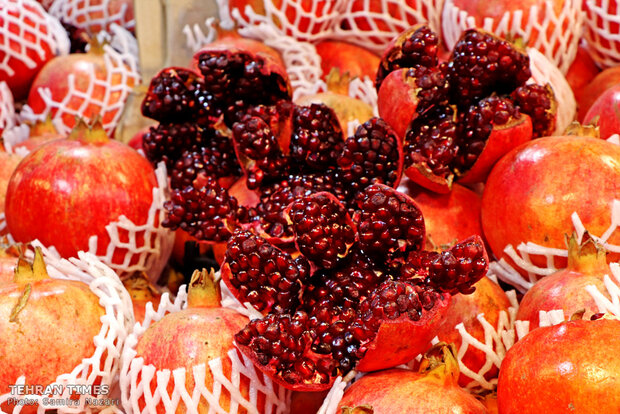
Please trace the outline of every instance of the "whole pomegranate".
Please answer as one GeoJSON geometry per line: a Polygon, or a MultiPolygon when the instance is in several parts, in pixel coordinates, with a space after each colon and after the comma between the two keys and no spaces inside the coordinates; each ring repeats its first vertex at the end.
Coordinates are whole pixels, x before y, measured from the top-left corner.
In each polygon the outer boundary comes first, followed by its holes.
{"type": "MultiPolygon", "coordinates": [[[[520,243],[531,242],[548,247],[561,249],[565,247],[564,234],[574,228],[570,216],[576,211],[584,225],[592,234],[602,235],[611,224],[611,208],[614,199],[620,199],[620,146],[596,138],[580,136],[561,136],[537,139],[514,149],[500,160],[490,173],[483,192],[481,217],[485,237],[496,257],[509,259],[503,249],[509,244],[516,248],[520,243]]],[[[613,234],[608,241],[613,244],[620,244],[620,234],[613,234]]],[[[618,261],[618,254],[609,254],[608,261],[618,261]]],[[[535,264],[544,265],[542,258],[533,257],[535,264]]],[[[565,262],[560,261],[555,267],[565,267],[565,262]]]]}
{"type": "Polygon", "coordinates": [[[600,136],[603,139],[608,139],[611,135],[620,133],[620,84],[617,84],[606,91],[596,99],[586,114],[584,120],[584,124],[598,124],[600,136]]]}
{"type": "Polygon", "coordinates": [[[27,97],[32,82],[43,65],[54,57],[57,42],[53,34],[54,28],[51,22],[52,18],[36,0],[7,0],[0,3],[0,81],[6,81],[16,101],[20,101],[27,97]]]}
{"type": "Polygon", "coordinates": [[[533,330],[513,346],[507,353],[501,366],[497,391],[499,414],[522,413],[546,413],[551,414],[572,412],[588,414],[609,413],[620,412],[620,342],[618,334],[620,330],[620,320],[603,318],[598,320],[575,320],[548,327],[541,327],[533,330]]]}
{"type": "Polygon", "coordinates": [[[346,414],[367,413],[378,414],[405,413],[419,414],[451,412],[457,413],[486,414],[486,408],[474,396],[458,386],[459,367],[454,354],[454,350],[445,344],[441,344],[426,355],[419,372],[403,369],[392,369],[368,374],[355,382],[346,391],[338,407],[339,411],[346,414]]]}
{"type": "MultiPolygon", "coordinates": [[[[437,337],[440,341],[454,344],[457,350],[461,347],[462,339],[460,332],[456,328],[457,324],[462,323],[467,332],[479,341],[485,344],[485,329],[476,317],[480,314],[484,314],[484,318],[493,327],[497,329],[501,311],[507,312],[511,304],[506,294],[500,286],[487,277],[484,277],[473,286],[477,289],[471,295],[458,294],[453,296],[446,315],[437,332],[437,337]]],[[[458,359],[460,363],[476,373],[480,371],[487,362],[487,356],[485,352],[470,346],[463,356],[458,359]]],[[[497,377],[499,367],[493,366],[483,375],[487,381],[497,377]]],[[[473,379],[461,372],[458,384],[464,387],[471,384],[473,379]]]]}
{"type": "Polygon", "coordinates": [[[328,76],[333,69],[337,69],[342,73],[348,73],[351,78],[359,78],[363,80],[365,76],[374,81],[374,79],[380,59],[376,54],[360,46],[337,40],[324,40],[315,44],[316,49],[321,59],[321,66],[324,78],[328,76]]]}
{"type": "Polygon", "coordinates": [[[582,122],[593,104],[604,92],[620,83],[620,66],[616,66],[605,69],[596,75],[588,84],[584,86],[581,98],[578,102],[579,106],[578,109],[577,120],[582,122]]]}
{"type": "MultiPolygon", "coordinates": [[[[153,190],[156,185],[156,178],[153,169],[147,160],[125,144],[109,139],[99,123],[90,128],[81,122],[67,138],[51,141],[32,152],[21,162],[11,178],[7,191],[6,214],[8,229],[17,242],[27,242],[37,239],[47,246],[55,246],[62,257],[75,257],[80,250],[89,251],[89,237],[97,236],[98,247],[96,254],[104,256],[111,240],[105,226],[124,216],[137,225],[146,224],[153,197],[153,190]]],[[[117,249],[112,260],[114,264],[123,264],[127,250],[117,249]]],[[[137,244],[144,243],[138,233],[137,244]]]]}
{"type": "Polygon", "coordinates": [[[601,71],[592,58],[585,45],[580,45],[578,49],[577,54],[566,75],[566,79],[570,86],[580,109],[583,98],[588,92],[587,86],[601,71]]]}
{"type": "MultiPolygon", "coordinates": [[[[211,273],[195,271],[189,286],[187,308],[179,312],[167,314],[165,317],[151,325],[140,337],[136,347],[137,357],[143,357],[145,365],[153,365],[157,370],[186,368],[186,389],[191,394],[196,386],[192,366],[205,364],[204,385],[209,391],[214,389],[214,376],[208,362],[221,357],[225,378],[231,378],[231,362],[227,355],[229,350],[234,349],[233,340],[234,334],[248,322],[246,317],[232,310],[219,307],[219,297],[211,273]]],[[[227,412],[231,409],[231,394],[223,387],[218,408],[227,412]]],[[[249,399],[249,383],[242,378],[239,391],[245,398],[249,399]]],[[[209,412],[209,403],[203,399],[199,405],[199,412],[209,412]]],[[[176,413],[187,413],[187,408],[181,399],[176,413]]],[[[167,411],[161,402],[156,409],[159,414],[167,411]]],[[[168,392],[172,392],[174,381],[170,381],[168,392]]]]}
{"type": "Polygon", "coordinates": [[[0,213],[4,213],[5,209],[5,202],[9,181],[12,174],[15,169],[22,159],[20,155],[8,153],[4,151],[0,151],[0,213]]]}
{"type": "Polygon", "coordinates": [[[568,262],[567,267],[538,281],[523,297],[520,303],[516,319],[530,322],[530,330],[539,326],[539,311],[563,310],[567,320],[578,311],[585,311],[584,317],[588,318],[597,313],[599,309],[591,295],[585,290],[586,286],[593,285],[601,292],[607,292],[604,282],[604,274],[610,274],[610,269],[607,263],[605,249],[589,237],[587,232],[581,243],[578,242],[574,233],[568,241],[568,262]]]}
{"type": "Polygon", "coordinates": [[[111,32],[110,27],[113,23],[130,30],[135,27],[134,14],[134,5],[132,0],[67,0],[62,2],[56,13],[63,22],[67,22],[80,29],[84,29],[91,34],[95,34],[101,31],[106,31],[111,32]]]}
{"type": "MultiPolygon", "coordinates": [[[[15,383],[20,376],[25,375],[27,385],[46,385],[55,382],[58,375],[72,372],[84,359],[93,356],[96,347],[93,339],[101,330],[101,319],[106,312],[99,302],[99,298],[83,282],[49,278],[41,252],[37,250],[34,261],[32,265],[20,259],[13,281],[5,284],[0,284],[0,324],[3,334],[0,339],[0,393],[4,394],[9,392],[9,386],[15,383]]],[[[25,406],[25,412],[33,413],[37,411],[37,406],[25,406]]],[[[12,408],[3,403],[1,409],[11,413],[12,408]]]]}
{"type": "Polygon", "coordinates": [[[76,116],[91,121],[99,117],[108,133],[112,133],[120,116],[120,111],[130,92],[137,82],[137,75],[127,66],[106,55],[105,47],[94,39],[91,43],[91,47],[88,53],[77,53],[57,57],[46,63],[33,81],[27,102],[35,114],[42,114],[49,110],[49,116],[56,120],[60,120],[66,131],[70,131],[76,124],[76,116]],[[50,104],[43,99],[41,88],[48,88],[51,94],[49,98],[57,104],[50,104]]]}

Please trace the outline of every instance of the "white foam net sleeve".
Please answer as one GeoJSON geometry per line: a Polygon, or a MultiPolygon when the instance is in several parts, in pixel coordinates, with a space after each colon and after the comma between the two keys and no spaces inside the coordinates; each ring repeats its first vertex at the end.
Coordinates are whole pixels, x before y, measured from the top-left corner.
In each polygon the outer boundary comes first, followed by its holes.
{"type": "Polygon", "coordinates": [[[337,24],[349,0],[323,0],[319,1],[291,0],[263,0],[265,15],[256,14],[248,5],[243,12],[247,18],[243,17],[238,8],[230,8],[229,0],[216,0],[220,13],[220,19],[226,26],[230,26],[233,21],[240,28],[268,24],[283,34],[298,40],[315,41],[322,39],[330,35],[337,24]]]}
{"type": "Polygon", "coordinates": [[[60,128],[57,132],[68,134],[72,127],[64,123],[64,118],[73,120],[77,117],[90,121],[94,121],[84,115],[89,111],[104,120],[103,127],[110,136],[119,122],[126,101],[134,86],[140,83],[140,78],[136,57],[131,51],[119,52],[109,45],[104,45],[105,73],[101,76],[97,76],[94,69],[88,73],[88,79],[77,79],[74,73],[68,73],[68,91],[59,102],[55,100],[49,88],[39,88],[38,92],[45,104],[45,108],[42,113],[36,113],[26,104],[20,114],[22,119],[29,122],[44,120],[49,114],[60,128]]]}
{"type": "Polygon", "coordinates": [[[523,10],[507,11],[496,22],[493,18],[487,17],[481,22],[455,5],[453,0],[446,0],[442,15],[442,30],[446,47],[451,50],[464,30],[474,27],[480,27],[501,37],[521,37],[527,41],[528,45],[539,50],[565,74],[575,58],[584,24],[584,18],[581,6],[581,0],[565,0],[559,15],[554,10],[554,1],[546,0],[539,5],[533,5],[529,10],[528,19],[524,20],[523,10]]]}
{"type": "Polygon", "coordinates": [[[0,74],[4,73],[9,76],[13,76],[15,72],[12,65],[18,62],[31,69],[37,67],[37,62],[32,57],[37,56],[40,61],[44,61],[46,57],[45,45],[54,53],[69,52],[66,48],[68,41],[66,31],[59,32],[58,26],[37,1],[31,0],[4,0],[0,5],[0,53],[3,57],[0,61],[0,74]]]}
{"type": "Polygon", "coordinates": [[[620,263],[611,263],[610,267],[613,278],[609,275],[604,275],[604,282],[605,288],[609,296],[609,298],[604,295],[595,285],[589,285],[585,288],[595,301],[601,313],[607,313],[620,318],[620,263]]]}
{"type": "Polygon", "coordinates": [[[396,36],[413,25],[420,23],[426,23],[436,34],[441,34],[441,11],[445,0],[351,0],[347,4],[339,22],[334,28],[334,38],[356,44],[381,55],[391,40],[396,36]]]}
{"type": "Polygon", "coordinates": [[[200,403],[206,400],[209,405],[208,414],[236,414],[243,408],[249,413],[259,413],[257,403],[260,395],[265,398],[265,414],[287,414],[289,409],[291,392],[276,385],[256,368],[251,361],[232,346],[227,356],[232,364],[232,371],[229,376],[224,373],[220,357],[208,362],[208,367],[202,364],[191,367],[196,384],[194,390],[188,390],[185,384],[187,372],[185,368],[157,370],[154,366],[144,364],[143,358],[137,357],[136,346],[139,338],[151,324],[160,320],[167,314],[187,308],[187,298],[186,285],[182,285],[175,300],[171,301],[168,293],[164,293],[157,311],[151,306],[147,306],[144,322],[135,324],[133,332],[128,336],[121,357],[120,383],[122,406],[127,414],[138,413],[154,413],[163,408],[168,414],[180,409],[190,413],[198,413],[200,403]],[[230,394],[230,410],[226,411],[220,407],[219,402],[223,389],[230,394]],[[243,377],[249,379],[249,391],[247,399],[238,389],[243,377]],[[209,390],[205,384],[205,369],[210,369],[213,376],[213,387],[209,390]]]}
{"type": "MultiPolygon", "coordinates": [[[[86,358],[69,373],[65,373],[58,376],[52,386],[59,386],[64,392],[60,395],[13,395],[9,393],[0,396],[0,403],[6,403],[9,398],[35,400],[39,403],[38,413],[52,412],[65,413],[88,413],[100,411],[104,407],[90,406],[86,399],[111,399],[112,395],[80,395],[79,400],[70,406],[44,405],[44,398],[57,399],[70,397],[71,392],[67,385],[108,385],[110,389],[114,389],[119,379],[121,350],[134,321],[131,299],[115,272],[104,264],[92,254],[80,252],[78,258],[60,259],[55,252],[46,249],[37,242],[32,245],[42,247],[49,275],[54,278],[79,281],[87,284],[99,300],[100,305],[105,309],[105,315],[101,317],[102,326],[100,332],[93,339],[96,349],[92,356],[86,358]]],[[[26,379],[24,375],[17,380],[17,385],[26,383],[26,379]]],[[[19,413],[22,406],[16,405],[12,413],[19,413]]]]}
{"type": "Polygon", "coordinates": [[[15,126],[16,122],[16,115],[13,96],[6,82],[2,81],[0,83],[0,130],[4,130],[9,129],[15,126]]]}
{"type": "Polygon", "coordinates": [[[183,26],[183,32],[186,37],[186,45],[188,49],[193,51],[194,53],[198,51],[203,47],[216,40],[217,36],[217,31],[215,26],[216,22],[215,18],[211,17],[206,19],[204,25],[204,29],[200,24],[188,25],[183,26]]]}
{"type": "MultiPolygon", "coordinates": [[[[568,257],[568,251],[564,249],[544,247],[534,243],[528,242],[519,244],[516,249],[511,245],[506,246],[504,251],[520,269],[527,273],[527,279],[523,276],[504,259],[490,263],[489,271],[503,281],[510,284],[524,293],[539,279],[554,273],[559,270],[555,265],[555,257],[568,257]],[[532,263],[532,256],[544,257],[547,264],[543,267],[537,266],[532,263]]],[[[620,200],[613,200],[611,208],[611,222],[609,227],[601,236],[591,235],[592,239],[603,246],[608,252],[620,253],[620,246],[609,243],[609,238],[619,230],[620,224],[620,200]]],[[[579,242],[586,230],[578,215],[575,211],[571,217],[579,242]]]]}
{"type": "Polygon", "coordinates": [[[557,105],[556,128],[552,135],[563,135],[566,129],[573,121],[575,117],[577,109],[577,103],[571,87],[562,72],[538,50],[533,48],[527,48],[527,52],[530,58],[530,67],[532,75],[528,83],[536,83],[542,85],[549,84],[554,92],[557,105]]]}
{"type": "Polygon", "coordinates": [[[91,33],[96,33],[102,31],[110,31],[112,24],[117,24],[129,30],[135,29],[135,22],[132,2],[113,0],[55,0],[48,11],[59,19],[74,26],[88,30],[91,33]]]}
{"type": "MultiPolygon", "coordinates": [[[[232,293],[226,284],[221,280],[219,282],[221,294],[221,306],[227,308],[234,310],[243,315],[247,317],[251,320],[256,319],[262,319],[263,315],[257,310],[248,302],[241,303],[232,293]]],[[[216,279],[218,278],[216,275],[216,279]]]]}
{"type": "Polygon", "coordinates": [[[610,12],[612,7],[617,7],[616,0],[585,0],[585,37],[588,43],[590,53],[594,60],[602,67],[612,67],[620,64],[620,16],[619,12],[614,13],[610,12]]]}
{"type": "MultiPolygon", "coordinates": [[[[19,150],[19,148],[14,148],[19,144],[23,142],[29,138],[30,134],[30,127],[24,123],[19,125],[11,128],[4,131],[2,138],[6,153],[17,153],[19,150]]],[[[27,154],[28,150],[23,148],[27,154]]],[[[22,153],[21,155],[26,155],[22,153]]]]}

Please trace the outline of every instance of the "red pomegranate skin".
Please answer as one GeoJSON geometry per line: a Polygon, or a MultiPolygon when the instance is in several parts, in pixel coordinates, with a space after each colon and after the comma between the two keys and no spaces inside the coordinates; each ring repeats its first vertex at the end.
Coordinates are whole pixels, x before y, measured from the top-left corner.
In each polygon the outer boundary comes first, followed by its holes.
{"type": "MultiPolygon", "coordinates": [[[[96,350],[93,339],[101,330],[101,318],[106,312],[99,304],[99,298],[82,282],[53,279],[48,279],[31,283],[32,290],[25,307],[18,313],[17,322],[9,322],[10,315],[18,300],[23,294],[25,285],[13,283],[0,284],[0,363],[0,394],[9,393],[9,385],[15,384],[20,375],[26,375],[26,385],[46,385],[55,381],[58,375],[71,372],[83,359],[92,356],[96,350]]],[[[37,406],[24,406],[22,413],[35,413],[37,406]]],[[[13,407],[3,404],[0,408],[5,412],[12,412],[13,407]]]]}
{"type": "MultiPolygon", "coordinates": [[[[248,322],[247,318],[229,309],[223,308],[189,308],[178,312],[169,314],[159,321],[150,326],[140,338],[136,347],[137,357],[143,357],[145,364],[152,364],[159,370],[168,369],[172,370],[182,367],[189,368],[189,374],[186,378],[186,387],[190,392],[194,389],[195,383],[191,367],[202,363],[206,364],[206,371],[205,382],[207,389],[213,390],[213,377],[209,367],[208,362],[216,358],[222,358],[223,372],[226,377],[230,379],[231,363],[227,356],[228,351],[233,349],[233,340],[234,334],[242,329],[248,322]]],[[[225,411],[229,410],[230,397],[227,392],[221,392],[220,405],[225,411]]],[[[204,399],[199,408],[199,412],[207,412],[209,405],[204,399]]],[[[241,381],[241,392],[247,396],[248,390],[247,382],[241,381]]],[[[186,412],[186,407],[181,402],[176,412],[181,413],[186,412]]],[[[161,404],[157,406],[157,413],[165,413],[165,408],[161,404]]],[[[168,391],[173,391],[171,386],[168,391]]]]}
{"type": "Polygon", "coordinates": [[[579,106],[587,90],[586,85],[594,79],[600,71],[600,70],[592,58],[587,49],[584,45],[580,45],[577,52],[575,59],[569,68],[566,74],[566,79],[571,87],[576,100],[579,106]]]}
{"type": "Polygon", "coordinates": [[[620,331],[620,320],[602,319],[596,321],[576,320],[549,327],[536,328],[514,345],[507,353],[501,365],[497,394],[500,414],[517,413],[521,414],[538,413],[554,414],[565,413],[595,414],[620,412],[620,331]]]}
{"type": "Polygon", "coordinates": [[[315,44],[317,52],[321,58],[321,66],[324,80],[333,68],[337,68],[342,73],[348,73],[353,78],[357,77],[363,80],[365,76],[374,81],[380,61],[380,57],[363,47],[342,41],[334,40],[325,40],[315,44]]]}
{"type": "MultiPolygon", "coordinates": [[[[476,317],[483,312],[486,320],[494,327],[498,326],[500,312],[507,311],[511,304],[506,294],[499,285],[487,277],[484,277],[474,285],[476,289],[471,295],[457,294],[453,296],[446,315],[443,320],[441,325],[436,334],[439,340],[446,343],[453,343],[458,351],[462,343],[462,338],[455,326],[463,322],[466,331],[483,343],[485,342],[485,333],[483,327],[476,317]]],[[[487,361],[487,355],[482,351],[470,346],[461,361],[464,365],[475,372],[479,371],[487,361]]],[[[498,376],[498,369],[493,366],[485,376],[488,381],[498,376]]],[[[461,373],[459,380],[459,385],[466,386],[473,380],[461,373]]]]}
{"type": "Polygon", "coordinates": [[[590,108],[585,116],[584,123],[589,124],[595,123],[598,125],[601,139],[608,139],[611,135],[620,133],[620,84],[610,88],[597,98],[590,108]]]}
{"type": "Polygon", "coordinates": [[[585,117],[593,103],[606,91],[616,85],[620,84],[620,66],[608,68],[602,71],[597,75],[584,87],[584,91],[578,103],[579,104],[577,118],[581,123],[585,118],[585,117]]]}
{"type": "Polygon", "coordinates": [[[391,369],[384,371],[368,374],[357,381],[346,391],[339,405],[339,410],[343,407],[357,407],[366,405],[372,408],[372,414],[392,414],[396,413],[423,414],[455,413],[462,414],[486,414],[487,412],[483,405],[473,396],[454,384],[444,383],[445,379],[441,378],[430,378],[413,371],[402,369],[391,369]]]}
{"type": "MultiPolygon", "coordinates": [[[[487,241],[496,257],[509,258],[502,250],[509,244],[516,248],[520,243],[529,241],[547,247],[565,249],[565,234],[573,230],[571,214],[577,212],[586,229],[593,235],[602,235],[611,224],[611,206],[614,199],[620,199],[620,147],[597,138],[570,136],[541,138],[515,148],[498,162],[488,177],[482,197],[482,226],[487,241]]],[[[616,232],[608,241],[613,244],[620,244],[620,233],[616,232]]],[[[618,261],[618,254],[609,254],[607,260],[618,261]]],[[[555,264],[560,268],[566,266],[566,259],[555,264]]],[[[541,266],[547,263],[542,259],[533,261],[541,266]]]]}
{"type": "MultiPolygon", "coordinates": [[[[17,242],[28,242],[37,238],[46,246],[55,246],[62,257],[73,257],[81,250],[88,250],[88,240],[93,234],[98,236],[98,254],[104,254],[110,241],[104,226],[124,215],[138,225],[146,223],[152,200],[152,190],[157,185],[154,171],[147,160],[125,144],[111,140],[104,144],[91,144],[69,138],[49,142],[27,156],[15,171],[7,190],[6,214],[9,231],[17,242]]],[[[118,248],[114,263],[122,263],[124,252],[118,248]]]]}
{"type": "Polygon", "coordinates": [[[3,213],[5,210],[5,200],[9,181],[12,174],[15,169],[19,163],[21,161],[22,157],[16,154],[10,154],[4,151],[0,151],[0,213],[3,213]]]}

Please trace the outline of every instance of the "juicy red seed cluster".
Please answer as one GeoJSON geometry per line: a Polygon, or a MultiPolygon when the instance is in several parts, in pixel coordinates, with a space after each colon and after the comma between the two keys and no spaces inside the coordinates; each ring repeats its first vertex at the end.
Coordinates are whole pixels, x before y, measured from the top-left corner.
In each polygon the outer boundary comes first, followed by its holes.
{"type": "Polygon", "coordinates": [[[447,105],[449,97],[449,84],[446,77],[440,68],[436,67],[427,67],[418,65],[407,70],[406,76],[415,79],[415,83],[418,89],[417,94],[419,102],[417,108],[417,113],[422,113],[434,105],[443,106],[447,105]]]}
{"type": "Polygon", "coordinates": [[[533,124],[533,137],[540,137],[549,136],[554,132],[556,125],[556,113],[552,103],[556,100],[552,89],[548,84],[544,86],[536,84],[528,84],[518,88],[510,95],[514,102],[520,109],[521,112],[530,116],[533,124]]]}
{"type": "Polygon", "coordinates": [[[439,37],[427,26],[422,26],[417,28],[413,28],[400,35],[393,48],[387,51],[379,66],[375,83],[378,90],[384,78],[391,72],[399,68],[412,67],[418,65],[429,67],[436,66],[438,62],[438,49],[439,37]]]}
{"type": "Polygon", "coordinates": [[[465,108],[495,91],[499,93],[509,93],[526,82],[530,78],[531,74],[528,55],[517,50],[512,44],[493,35],[477,29],[466,30],[454,47],[448,70],[448,76],[454,102],[465,108]]]}
{"type": "Polygon", "coordinates": [[[173,166],[176,160],[180,157],[184,150],[196,151],[204,144],[202,130],[193,123],[190,122],[181,124],[160,124],[156,126],[150,127],[148,132],[143,136],[142,147],[147,158],[154,165],[163,160],[170,169],[173,166]]]}
{"type": "Polygon", "coordinates": [[[322,170],[336,167],[336,161],[342,150],[344,143],[344,136],[338,118],[332,109],[323,104],[312,104],[308,106],[295,107],[293,119],[293,132],[290,145],[292,157],[314,169],[322,170]]]}
{"type": "Polygon", "coordinates": [[[366,187],[358,201],[358,207],[360,211],[358,223],[359,247],[368,254],[377,255],[387,255],[399,251],[419,250],[423,244],[425,233],[424,219],[421,212],[410,197],[384,185],[377,184],[366,187]]]}
{"type": "Polygon", "coordinates": [[[334,197],[325,193],[319,193],[295,200],[291,205],[288,214],[292,222],[295,233],[297,246],[302,254],[319,266],[326,269],[330,269],[336,266],[342,257],[346,256],[349,248],[355,241],[355,230],[344,206],[334,197]]]}
{"type": "Polygon", "coordinates": [[[504,125],[520,116],[519,108],[508,98],[495,96],[491,96],[482,100],[477,104],[473,106],[466,112],[462,112],[460,125],[462,129],[461,136],[462,141],[457,158],[457,164],[461,170],[466,171],[475,163],[485,146],[486,142],[494,127],[504,125]]]}
{"type": "MultiPolygon", "coordinates": [[[[225,177],[237,177],[241,175],[241,170],[235,154],[232,139],[222,134],[215,131],[207,141],[206,145],[197,150],[191,151],[185,150],[174,164],[170,173],[171,187],[176,188],[183,188],[190,185],[200,172],[216,178],[225,177]]],[[[205,134],[214,130],[206,130],[202,133],[205,134]]]]}
{"type": "Polygon", "coordinates": [[[282,152],[277,140],[270,127],[262,118],[248,116],[233,125],[233,136],[239,151],[243,156],[255,161],[255,167],[251,170],[246,170],[248,188],[255,189],[259,186],[265,177],[277,177],[285,174],[289,164],[287,159],[282,152]]]}
{"type": "Polygon", "coordinates": [[[258,311],[282,313],[292,311],[298,304],[298,296],[303,282],[309,277],[310,269],[309,263],[301,256],[295,259],[286,253],[271,245],[264,239],[248,231],[237,231],[229,240],[225,256],[225,262],[230,268],[230,282],[239,292],[241,301],[249,301],[258,311]]]}
{"type": "Polygon", "coordinates": [[[231,97],[229,94],[238,77],[242,76],[244,65],[244,55],[238,54],[214,53],[206,52],[200,54],[198,58],[198,67],[203,76],[209,91],[219,101],[229,101],[231,97]]]}
{"type": "Polygon", "coordinates": [[[157,75],[152,79],[145,98],[142,103],[142,114],[147,117],[166,123],[171,122],[183,122],[192,119],[196,114],[199,109],[199,105],[195,98],[196,91],[204,86],[203,81],[194,73],[188,70],[179,68],[168,68],[157,75]]]}
{"type": "Polygon", "coordinates": [[[214,178],[201,173],[191,185],[182,189],[173,189],[171,199],[164,204],[168,214],[166,219],[162,222],[162,226],[175,230],[181,228],[199,240],[220,241],[228,240],[231,234],[230,228],[235,225],[238,213],[239,215],[237,200],[229,195],[226,189],[222,188],[214,178]]]}
{"type": "Polygon", "coordinates": [[[441,107],[430,111],[415,118],[405,136],[404,151],[404,167],[424,162],[436,176],[448,176],[451,172],[451,165],[457,154],[460,142],[459,131],[454,112],[450,107],[441,107]]]}
{"type": "Polygon", "coordinates": [[[359,191],[374,183],[380,183],[392,186],[396,185],[400,177],[400,170],[402,161],[401,144],[395,131],[382,118],[372,118],[358,127],[354,135],[346,140],[343,151],[338,159],[338,164],[342,169],[342,180],[350,186],[353,191],[359,191]]]}

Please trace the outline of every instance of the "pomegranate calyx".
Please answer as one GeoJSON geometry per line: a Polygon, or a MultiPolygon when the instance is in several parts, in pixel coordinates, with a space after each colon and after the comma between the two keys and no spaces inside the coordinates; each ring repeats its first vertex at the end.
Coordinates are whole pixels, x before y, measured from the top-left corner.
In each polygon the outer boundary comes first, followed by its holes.
{"type": "Polygon", "coordinates": [[[374,409],[369,405],[360,405],[362,406],[350,407],[346,406],[342,407],[342,414],[372,414],[374,413],[374,409]]]}
{"type": "Polygon", "coordinates": [[[19,285],[26,285],[30,283],[48,279],[49,277],[43,257],[41,249],[38,246],[35,250],[35,255],[32,265],[25,258],[23,254],[19,258],[14,277],[13,282],[19,285]]]}
{"type": "Polygon", "coordinates": [[[348,95],[349,84],[352,79],[349,72],[341,72],[339,68],[334,67],[330,71],[325,80],[327,86],[327,90],[334,93],[344,95],[348,95]]]}
{"type": "Polygon", "coordinates": [[[211,270],[201,269],[203,271],[195,270],[191,278],[188,289],[188,307],[193,308],[216,308],[220,306],[220,299],[221,297],[219,287],[215,280],[215,274],[212,268],[211,270]]]}
{"type": "Polygon", "coordinates": [[[591,124],[583,125],[577,121],[573,121],[565,130],[564,135],[576,136],[587,137],[600,138],[600,131],[598,125],[598,119],[594,118],[591,124]]]}
{"type": "Polygon", "coordinates": [[[58,135],[58,131],[52,120],[51,114],[48,114],[44,120],[39,120],[35,122],[30,125],[30,137],[37,137],[53,135],[58,135]]]}
{"type": "Polygon", "coordinates": [[[76,125],[70,133],[68,137],[69,140],[73,140],[88,144],[101,145],[106,144],[110,139],[105,131],[100,117],[97,117],[90,126],[84,119],[80,118],[76,119],[76,125]]]}
{"type": "Polygon", "coordinates": [[[583,308],[574,312],[569,319],[570,321],[583,320],[583,316],[585,315],[586,310],[583,308]]]}
{"type": "Polygon", "coordinates": [[[157,287],[150,282],[146,273],[144,272],[138,272],[123,280],[123,284],[131,296],[132,300],[145,301],[153,300],[159,293],[157,287]]]}
{"type": "Polygon", "coordinates": [[[20,312],[24,309],[27,304],[32,288],[31,284],[27,284],[25,287],[23,292],[15,306],[12,310],[9,317],[9,322],[18,322],[17,318],[20,312]]]}
{"type": "Polygon", "coordinates": [[[105,45],[109,45],[109,41],[105,40],[106,39],[100,40],[98,36],[93,36],[89,38],[88,44],[89,48],[87,53],[98,55],[104,55],[105,53],[105,45]]]}
{"type": "Polygon", "coordinates": [[[568,261],[567,268],[582,273],[591,273],[604,272],[608,271],[605,248],[595,241],[588,232],[584,232],[581,243],[579,243],[576,233],[573,233],[567,241],[568,251],[568,261]]]}
{"type": "Polygon", "coordinates": [[[431,381],[436,381],[443,384],[457,384],[460,373],[457,356],[457,352],[454,344],[448,344],[444,342],[439,342],[428,351],[423,358],[420,364],[419,373],[424,374],[427,379],[431,381]]]}

